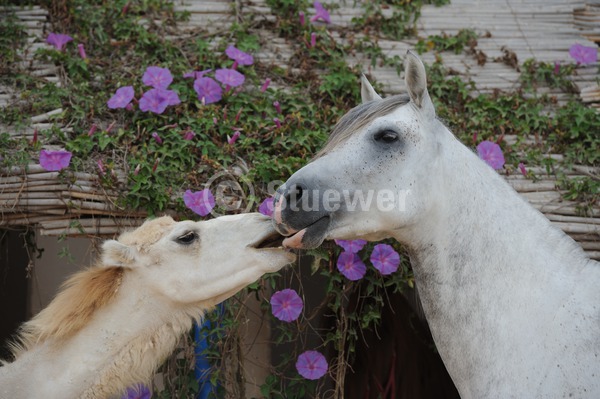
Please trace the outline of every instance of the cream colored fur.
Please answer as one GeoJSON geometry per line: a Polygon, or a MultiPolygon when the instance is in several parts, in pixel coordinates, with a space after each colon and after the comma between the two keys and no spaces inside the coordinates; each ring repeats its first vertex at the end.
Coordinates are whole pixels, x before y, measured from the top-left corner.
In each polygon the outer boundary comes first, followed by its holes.
{"type": "Polygon", "coordinates": [[[257,214],[247,214],[219,218],[203,222],[174,222],[169,216],[149,221],[135,231],[124,234],[116,241],[110,240],[104,243],[102,261],[97,265],[76,274],[65,283],[60,292],[50,305],[22,327],[13,348],[15,360],[0,367],[0,398],[23,399],[43,397],[48,399],[107,398],[119,394],[135,383],[148,382],[156,369],[174,349],[182,335],[191,328],[193,320],[200,320],[204,312],[259,278],[265,273],[276,271],[293,260],[293,254],[277,249],[257,249],[252,246],[273,232],[269,219],[257,214]]]}

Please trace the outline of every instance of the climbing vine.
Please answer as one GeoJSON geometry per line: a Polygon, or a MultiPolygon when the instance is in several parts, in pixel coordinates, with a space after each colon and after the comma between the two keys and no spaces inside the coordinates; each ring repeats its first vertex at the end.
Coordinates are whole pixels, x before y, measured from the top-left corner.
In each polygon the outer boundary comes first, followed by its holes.
{"type": "MultiPolygon", "coordinates": [[[[332,6],[322,7],[307,1],[267,0],[275,20],[261,20],[250,15],[241,16],[229,29],[215,33],[202,32],[170,39],[189,14],[175,11],[173,3],[162,0],[71,1],[45,2],[53,14],[54,30],[71,38],[48,37],[54,48],[37,50],[36,58],[59,67],[62,85],[40,80],[19,65],[18,45],[23,43],[23,30],[14,17],[0,21],[0,31],[11,34],[0,38],[2,82],[21,91],[20,101],[0,115],[0,124],[23,126],[32,115],[61,107],[65,111],[56,117],[54,126],[31,141],[0,133],[0,165],[4,167],[44,162],[49,155],[56,170],[94,171],[106,189],[120,189],[119,206],[146,210],[151,216],[171,210],[184,219],[249,210],[269,211],[265,203],[277,185],[306,163],[324,143],[331,128],[342,115],[359,102],[359,67],[349,67],[345,57],[359,50],[371,58],[372,66],[386,65],[402,72],[402,58],[386,56],[375,39],[415,37],[421,1],[365,2],[365,12],[351,23],[352,40],[336,40],[328,20],[332,6]],[[254,57],[266,44],[258,27],[289,43],[293,52],[288,68],[264,63],[254,57]],[[214,202],[214,195],[222,174],[235,182],[214,202]],[[44,152],[47,145],[61,146],[63,155],[44,152]],[[64,167],[59,157],[71,154],[64,167]],[[115,176],[125,174],[125,187],[115,176]],[[58,127],[69,125],[68,133],[58,127]]],[[[365,331],[376,330],[391,295],[413,288],[413,275],[406,255],[396,242],[373,243],[337,242],[302,255],[299,264],[263,278],[207,317],[207,347],[202,354],[211,361],[206,381],[216,397],[244,397],[240,342],[248,309],[245,302],[249,297],[258,301],[260,318],[271,326],[272,362],[260,391],[268,398],[344,397],[344,380],[365,331]],[[294,318],[278,313],[273,295],[291,289],[300,297],[300,311],[294,318]],[[321,366],[322,374],[304,368],[306,362],[321,366]]],[[[477,47],[477,34],[466,29],[456,34],[418,38],[416,50],[436,52],[437,62],[427,66],[431,94],[440,115],[465,144],[474,147],[483,141],[494,141],[506,162],[498,167],[513,172],[526,165],[554,166],[543,154],[555,152],[565,153],[564,164],[598,165],[598,154],[600,115],[574,99],[559,107],[551,96],[537,93],[540,84],[574,91],[569,79],[577,65],[556,66],[527,60],[522,67],[521,86],[515,91],[473,95],[474,83],[452,74],[443,64],[444,52],[466,52],[485,62],[485,56],[477,47]],[[520,142],[511,147],[501,140],[505,134],[540,136],[539,146],[533,149],[520,142]]],[[[200,387],[191,367],[196,355],[191,338],[162,370],[167,377],[162,387],[155,387],[157,398],[194,397],[200,387]]],[[[598,201],[598,180],[561,178],[569,199],[581,199],[588,209],[598,201]]]]}

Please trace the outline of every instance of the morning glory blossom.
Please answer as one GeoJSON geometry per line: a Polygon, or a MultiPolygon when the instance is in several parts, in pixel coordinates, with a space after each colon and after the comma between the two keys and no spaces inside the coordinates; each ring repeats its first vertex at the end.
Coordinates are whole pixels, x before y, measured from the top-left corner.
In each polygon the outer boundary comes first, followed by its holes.
{"type": "Polygon", "coordinates": [[[357,254],[351,252],[345,251],[340,254],[337,261],[337,267],[340,272],[347,278],[352,281],[355,281],[360,279],[365,275],[366,271],[366,266],[357,254]]]}
{"type": "Polygon", "coordinates": [[[142,78],[143,83],[148,86],[158,89],[165,89],[173,82],[173,77],[169,69],[155,66],[149,66],[146,70],[142,78]]]}
{"type": "Polygon", "coordinates": [[[270,84],[271,80],[270,78],[266,78],[266,79],[262,86],[261,87],[260,91],[264,93],[266,91],[270,84]]]}
{"type": "Polygon", "coordinates": [[[274,209],[274,205],[273,201],[274,201],[273,197],[269,197],[264,200],[259,206],[258,211],[262,214],[267,216],[272,217],[274,209]]]}
{"type": "Polygon", "coordinates": [[[320,352],[311,350],[303,353],[298,357],[296,364],[296,368],[299,374],[305,378],[311,380],[316,380],[322,377],[327,373],[328,369],[328,364],[325,357],[320,352]]]}
{"type": "Polygon", "coordinates": [[[84,45],[80,43],[80,44],[77,45],[79,54],[82,59],[86,59],[87,57],[85,50],[84,45]]]}
{"type": "Polygon", "coordinates": [[[597,57],[598,51],[597,47],[590,47],[581,45],[576,43],[571,46],[569,50],[570,55],[577,63],[582,65],[594,63],[597,61],[597,57]]]}
{"type": "Polygon", "coordinates": [[[502,151],[499,145],[490,141],[482,141],[477,147],[477,152],[480,158],[486,162],[490,166],[494,169],[500,169],[504,166],[505,160],[502,151]]]}
{"type": "Polygon", "coordinates": [[[132,86],[125,86],[118,89],[114,95],[108,100],[107,105],[109,109],[125,108],[131,102],[134,97],[134,90],[132,86]]]}
{"type": "Polygon", "coordinates": [[[235,132],[230,138],[229,135],[227,141],[229,145],[233,145],[239,138],[241,134],[240,131],[235,131],[235,132]]]}
{"type": "Polygon", "coordinates": [[[324,21],[324,22],[328,24],[331,23],[330,15],[329,13],[323,6],[320,2],[316,1],[314,1],[313,5],[316,11],[316,13],[309,21],[314,22],[320,19],[324,21]]]}
{"type": "Polygon", "coordinates": [[[213,195],[208,188],[200,191],[194,192],[188,190],[184,193],[183,198],[186,207],[190,209],[201,216],[206,216],[211,212],[215,205],[215,199],[213,195]]]}
{"type": "Polygon", "coordinates": [[[245,80],[245,76],[241,73],[235,70],[231,69],[218,69],[215,73],[216,80],[229,87],[235,87],[239,86],[243,84],[245,80]]]}
{"type": "Polygon", "coordinates": [[[273,315],[278,319],[282,321],[289,322],[296,320],[302,312],[303,306],[303,301],[294,289],[284,289],[273,294],[270,300],[273,315]]]}
{"type": "Polygon", "coordinates": [[[187,130],[189,131],[186,131],[183,137],[184,140],[192,140],[195,136],[196,135],[194,131],[190,130],[187,130]]]}
{"type": "Polygon", "coordinates": [[[310,36],[310,41],[309,48],[314,48],[316,45],[316,33],[314,32],[312,32],[310,36]]]}
{"type": "Polygon", "coordinates": [[[357,253],[359,251],[366,245],[367,241],[362,239],[351,240],[347,240],[335,239],[334,241],[338,246],[342,247],[345,251],[353,253],[357,253]]]}
{"type": "Polygon", "coordinates": [[[150,399],[152,395],[150,389],[146,386],[142,384],[135,385],[137,386],[127,388],[126,393],[120,399],[150,399]]]}
{"type": "Polygon", "coordinates": [[[400,264],[400,257],[398,253],[393,249],[393,247],[387,244],[377,244],[374,248],[370,256],[370,260],[375,268],[383,275],[388,275],[396,271],[400,264]]]}
{"type": "Polygon", "coordinates": [[[527,177],[527,170],[524,164],[525,163],[520,162],[518,165],[518,167],[523,176],[527,177]]]}
{"type": "Polygon", "coordinates": [[[252,65],[254,61],[253,56],[238,49],[231,45],[225,50],[226,55],[231,59],[235,61],[236,65],[252,65]]]}
{"type": "Polygon", "coordinates": [[[180,103],[180,99],[175,91],[159,88],[154,88],[146,92],[145,92],[139,102],[139,108],[144,112],[150,111],[157,114],[162,114],[169,105],[176,105],[180,103]]]}
{"type": "Polygon", "coordinates": [[[205,104],[209,104],[217,102],[222,99],[222,90],[218,83],[209,77],[202,77],[202,78],[195,80],[193,86],[198,96],[198,99],[205,104]]]}
{"type": "Polygon", "coordinates": [[[72,156],[72,153],[68,151],[53,151],[41,150],[39,156],[39,163],[45,170],[50,171],[58,171],[68,167],[72,156]]]}
{"type": "Polygon", "coordinates": [[[162,139],[157,132],[153,132],[151,135],[158,144],[161,145],[163,143],[162,139]]]}
{"type": "Polygon", "coordinates": [[[65,34],[49,33],[49,34],[46,40],[47,43],[52,45],[57,49],[60,51],[64,50],[67,43],[73,40],[74,39],[70,36],[65,34]]]}

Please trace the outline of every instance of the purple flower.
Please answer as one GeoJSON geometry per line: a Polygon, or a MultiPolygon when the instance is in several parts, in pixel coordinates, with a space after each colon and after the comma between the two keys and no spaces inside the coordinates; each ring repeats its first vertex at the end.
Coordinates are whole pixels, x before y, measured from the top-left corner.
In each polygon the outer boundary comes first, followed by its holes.
{"type": "Polygon", "coordinates": [[[267,89],[271,81],[271,79],[267,78],[266,79],[262,86],[260,90],[262,91],[260,92],[265,92],[267,89]]]}
{"type": "Polygon", "coordinates": [[[273,201],[274,201],[273,197],[267,197],[259,206],[258,211],[262,214],[267,216],[272,217],[274,209],[273,201]]]}
{"type": "Polygon", "coordinates": [[[181,103],[180,99],[176,91],[170,90],[164,90],[164,94],[166,95],[168,104],[172,106],[177,105],[181,103]]]}
{"type": "Polygon", "coordinates": [[[527,176],[527,171],[525,166],[521,161],[518,165],[518,167],[523,176],[527,176]]]}
{"type": "Polygon", "coordinates": [[[67,43],[73,40],[71,36],[64,34],[49,33],[49,34],[46,40],[47,43],[52,45],[57,49],[61,51],[63,51],[67,43]]]}
{"type": "Polygon", "coordinates": [[[106,172],[104,164],[102,159],[99,159],[97,162],[97,164],[99,171],[101,175],[105,175],[106,172]]]}
{"type": "Polygon", "coordinates": [[[169,105],[176,105],[180,103],[177,93],[173,91],[160,88],[153,88],[143,94],[143,95],[139,102],[139,108],[144,112],[150,111],[157,114],[162,114],[169,105]]]}
{"type": "Polygon", "coordinates": [[[209,104],[217,102],[222,98],[222,90],[218,83],[209,77],[202,77],[202,78],[195,80],[193,87],[197,94],[200,101],[204,104],[209,104]]]}
{"type": "Polygon", "coordinates": [[[238,49],[231,45],[225,50],[226,55],[233,60],[234,60],[237,65],[252,65],[254,61],[253,56],[238,49]]]}
{"type": "Polygon", "coordinates": [[[184,193],[183,198],[185,205],[190,209],[196,213],[202,216],[206,216],[211,212],[215,205],[215,200],[213,195],[208,188],[200,191],[194,192],[188,190],[184,193]]]}
{"type": "Polygon", "coordinates": [[[68,167],[72,156],[72,153],[68,151],[51,151],[41,150],[39,156],[39,163],[45,170],[50,171],[58,171],[68,167]]]}
{"type": "Polygon", "coordinates": [[[576,43],[571,46],[569,50],[570,56],[579,64],[583,64],[583,65],[597,62],[597,51],[598,53],[597,47],[589,47],[581,45],[576,43]]]}
{"type": "Polygon", "coordinates": [[[365,240],[360,239],[354,240],[347,240],[335,239],[334,241],[338,246],[342,247],[345,251],[353,253],[357,253],[359,251],[366,245],[367,241],[365,240]]]}
{"type": "Polygon", "coordinates": [[[159,145],[162,144],[163,141],[162,140],[157,132],[153,132],[151,135],[154,139],[159,145]]]}
{"type": "Polygon", "coordinates": [[[302,312],[303,306],[303,301],[294,289],[284,289],[273,294],[270,300],[273,315],[278,319],[282,321],[289,322],[296,320],[302,312]]]}
{"type": "Polygon", "coordinates": [[[490,166],[494,169],[500,169],[504,166],[505,160],[502,151],[499,145],[490,141],[483,141],[477,146],[477,150],[479,157],[483,160],[490,166]]]}
{"type": "Polygon", "coordinates": [[[298,356],[296,364],[296,368],[300,375],[307,379],[311,380],[315,380],[320,378],[326,374],[328,370],[328,364],[324,356],[320,352],[316,351],[307,351],[298,356]]]}
{"type": "Polygon", "coordinates": [[[366,267],[360,258],[356,253],[345,251],[340,254],[337,261],[337,268],[344,276],[350,280],[355,281],[361,279],[365,275],[366,271],[366,267]]]}
{"type": "Polygon", "coordinates": [[[149,389],[149,388],[142,384],[137,385],[132,387],[127,388],[126,392],[121,399],[150,399],[152,394],[149,389]]]}
{"type": "Polygon", "coordinates": [[[240,131],[235,131],[235,132],[232,137],[228,137],[228,139],[227,141],[229,145],[233,145],[237,141],[240,136],[240,131]]]}
{"type": "Polygon", "coordinates": [[[316,1],[314,1],[313,5],[316,11],[316,14],[309,21],[314,22],[318,20],[318,19],[322,19],[327,24],[331,23],[329,12],[324,8],[320,2],[316,1]]]}
{"type": "Polygon", "coordinates": [[[387,244],[377,244],[374,248],[370,257],[370,259],[375,268],[383,275],[388,275],[394,272],[398,269],[400,262],[400,257],[398,253],[393,249],[393,247],[387,244]]]}
{"type": "Polygon", "coordinates": [[[244,75],[237,71],[232,69],[218,69],[215,73],[216,80],[229,87],[236,87],[241,85],[244,83],[245,77],[244,75]]]}
{"type": "Polygon", "coordinates": [[[183,137],[184,140],[192,140],[195,136],[195,132],[191,131],[193,130],[189,130],[187,131],[186,131],[183,137]]]}
{"type": "Polygon", "coordinates": [[[110,109],[124,108],[131,102],[134,97],[134,90],[132,86],[126,86],[118,89],[114,95],[108,100],[107,105],[110,109]]]}
{"type": "Polygon", "coordinates": [[[273,117],[273,122],[274,122],[277,128],[281,128],[282,126],[280,121],[279,118],[275,117],[274,119],[273,117]]]}
{"type": "Polygon", "coordinates": [[[84,45],[80,43],[80,44],[77,45],[79,54],[82,59],[86,59],[87,57],[85,50],[84,45]]]}
{"type": "Polygon", "coordinates": [[[278,114],[281,114],[282,112],[281,107],[279,101],[275,101],[274,100],[273,105],[275,108],[278,114]]]}
{"type": "Polygon", "coordinates": [[[146,70],[142,78],[143,83],[156,89],[166,89],[170,85],[173,80],[172,74],[169,69],[155,66],[149,66],[146,70]]]}
{"type": "Polygon", "coordinates": [[[309,48],[314,48],[316,45],[316,33],[314,32],[312,32],[310,36],[311,39],[310,42],[309,48]]]}
{"type": "Polygon", "coordinates": [[[304,12],[300,11],[299,14],[299,22],[301,26],[304,26],[305,24],[305,16],[304,12]]]}

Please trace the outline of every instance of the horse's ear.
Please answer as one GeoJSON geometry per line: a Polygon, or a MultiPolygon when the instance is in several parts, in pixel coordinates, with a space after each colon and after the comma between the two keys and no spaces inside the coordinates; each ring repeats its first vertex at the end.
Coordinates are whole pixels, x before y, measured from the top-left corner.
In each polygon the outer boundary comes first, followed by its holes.
{"type": "Polygon", "coordinates": [[[405,64],[405,79],[406,85],[411,101],[425,113],[427,117],[434,118],[435,116],[435,110],[427,90],[427,82],[426,73],[424,65],[418,56],[409,50],[407,53],[405,64]]]}
{"type": "Polygon", "coordinates": [[[364,74],[361,74],[361,96],[362,104],[374,100],[381,100],[381,95],[377,94],[373,87],[368,80],[364,74]]]}
{"type": "Polygon", "coordinates": [[[135,249],[132,248],[115,240],[107,240],[102,245],[102,263],[106,266],[120,266],[125,267],[132,266],[135,259],[135,249]]]}

